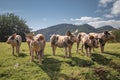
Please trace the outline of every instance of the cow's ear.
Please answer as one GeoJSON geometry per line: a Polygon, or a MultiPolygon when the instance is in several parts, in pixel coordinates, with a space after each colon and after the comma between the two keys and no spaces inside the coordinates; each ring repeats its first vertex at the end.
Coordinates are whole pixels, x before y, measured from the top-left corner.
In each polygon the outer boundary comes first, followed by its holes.
{"type": "Polygon", "coordinates": [[[89,36],[89,39],[94,39],[94,36],[89,36]]]}
{"type": "Polygon", "coordinates": [[[71,36],[72,35],[70,31],[67,31],[66,34],[67,36],[71,36]]]}

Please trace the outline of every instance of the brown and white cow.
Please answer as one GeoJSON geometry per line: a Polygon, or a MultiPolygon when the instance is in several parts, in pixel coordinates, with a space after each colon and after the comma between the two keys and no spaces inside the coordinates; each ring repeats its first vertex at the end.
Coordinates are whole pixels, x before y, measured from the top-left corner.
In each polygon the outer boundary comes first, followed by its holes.
{"type": "Polygon", "coordinates": [[[28,45],[30,50],[30,54],[32,59],[30,60],[34,61],[34,52],[35,52],[37,57],[38,57],[40,64],[41,62],[42,57],[43,59],[45,45],[46,43],[45,38],[43,34],[38,34],[35,36],[27,36],[28,39],[29,37],[29,41],[28,45]]]}
{"type": "Polygon", "coordinates": [[[53,55],[55,55],[55,51],[57,47],[61,48],[65,48],[65,57],[71,57],[71,51],[73,43],[76,42],[76,36],[69,31],[65,34],[67,35],[61,36],[63,35],[57,35],[53,34],[50,38],[51,45],[53,53],[53,55]],[[67,52],[68,54],[67,50],[68,48],[69,54],[68,56],[67,52]]]}
{"type": "MultiPolygon", "coordinates": [[[[99,43],[98,33],[89,33],[90,36],[94,36],[95,40],[96,39],[98,45],[99,43]]],[[[94,49],[93,47],[93,51],[96,51],[94,49]]]]}
{"type": "Polygon", "coordinates": [[[100,50],[102,54],[104,51],[104,47],[107,41],[112,40],[116,37],[111,33],[113,32],[109,31],[105,31],[102,33],[89,33],[89,35],[91,35],[95,37],[97,39],[98,39],[100,46],[100,50]]]}
{"type": "Polygon", "coordinates": [[[83,51],[83,47],[85,47],[86,53],[86,55],[90,57],[91,55],[91,49],[94,48],[98,48],[98,41],[93,37],[95,36],[85,35],[81,38],[82,47],[81,48],[82,53],[83,51]]]}
{"type": "Polygon", "coordinates": [[[112,40],[116,37],[112,34],[112,33],[108,31],[104,31],[103,33],[99,33],[98,36],[99,41],[100,45],[100,50],[102,54],[104,51],[104,47],[107,41],[112,40]]]}
{"type": "Polygon", "coordinates": [[[22,40],[21,36],[16,34],[17,33],[13,34],[7,39],[9,40],[5,41],[9,44],[11,44],[12,48],[12,53],[14,56],[14,48],[16,48],[16,53],[19,53],[20,52],[20,48],[22,40]]]}
{"type": "Polygon", "coordinates": [[[88,35],[84,32],[80,32],[77,36],[77,48],[76,53],[78,53],[79,47],[79,45],[83,36],[88,35]]]}

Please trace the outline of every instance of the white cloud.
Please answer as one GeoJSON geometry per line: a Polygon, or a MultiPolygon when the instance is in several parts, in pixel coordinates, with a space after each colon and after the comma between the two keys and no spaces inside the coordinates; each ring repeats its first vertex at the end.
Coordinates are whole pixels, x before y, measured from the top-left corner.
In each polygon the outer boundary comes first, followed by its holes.
{"type": "Polygon", "coordinates": [[[110,14],[105,14],[104,17],[109,18],[113,18],[114,16],[110,14]]]}
{"type": "Polygon", "coordinates": [[[83,17],[74,19],[72,18],[71,17],[70,21],[75,21],[73,22],[80,23],[78,22],[82,23],[85,23],[97,21],[101,20],[101,18],[99,17],[94,17],[96,18],[92,17],[85,16],[83,17]]]}
{"type": "Polygon", "coordinates": [[[105,25],[110,25],[114,27],[115,28],[120,28],[120,20],[105,20],[101,21],[89,22],[88,24],[93,26],[97,28],[105,25]]]}
{"type": "Polygon", "coordinates": [[[102,7],[107,7],[108,3],[110,3],[114,1],[115,0],[100,0],[99,3],[99,5],[97,6],[102,7]]]}
{"type": "MultiPolygon", "coordinates": [[[[104,15],[103,16],[107,18],[112,18],[120,16],[120,9],[119,11],[120,7],[120,0],[100,0],[98,6],[101,7],[105,7],[103,9],[104,15]],[[111,2],[111,7],[108,6],[108,4],[110,4],[111,2]]],[[[101,11],[99,7],[98,11],[97,9],[96,12],[101,11]]]]}
{"type": "MultiPolygon", "coordinates": [[[[84,24],[88,24],[93,26],[97,28],[105,25],[110,25],[116,28],[120,28],[120,20],[112,20],[114,19],[110,20],[104,20],[103,18],[97,17],[90,17],[84,16],[86,17],[82,17],[78,19],[74,19],[72,18],[69,20],[73,22],[73,24],[79,25],[84,24]]],[[[110,17],[109,14],[108,16],[110,17]]]]}
{"type": "Polygon", "coordinates": [[[116,16],[120,15],[120,0],[116,0],[115,4],[114,2],[112,9],[111,7],[111,14],[115,15],[116,16]]]}

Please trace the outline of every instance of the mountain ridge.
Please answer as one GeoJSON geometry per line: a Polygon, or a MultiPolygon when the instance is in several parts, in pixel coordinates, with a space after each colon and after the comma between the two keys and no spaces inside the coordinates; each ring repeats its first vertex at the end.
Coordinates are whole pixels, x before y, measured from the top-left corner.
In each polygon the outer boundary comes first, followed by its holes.
{"type": "Polygon", "coordinates": [[[104,31],[107,30],[111,30],[116,29],[111,26],[109,28],[109,25],[100,27],[101,28],[96,28],[88,24],[79,25],[69,24],[63,23],[65,24],[59,24],[55,25],[42,29],[38,30],[33,33],[38,34],[40,34],[38,33],[45,35],[46,41],[49,41],[49,39],[52,34],[56,34],[65,35],[66,32],[69,31],[73,32],[77,30],[79,31],[77,32],[84,32],[88,33],[93,32],[99,33],[104,31]]]}

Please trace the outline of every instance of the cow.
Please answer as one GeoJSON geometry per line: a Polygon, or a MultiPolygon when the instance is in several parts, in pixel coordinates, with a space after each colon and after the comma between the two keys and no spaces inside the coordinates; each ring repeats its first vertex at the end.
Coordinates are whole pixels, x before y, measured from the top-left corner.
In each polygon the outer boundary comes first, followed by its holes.
{"type": "Polygon", "coordinates": [[[20,49],[20,48],[22,40],[21,36],[16,34],[17,33],[13,34],[10,36],[9,37],[7,41],[5,41],[9,44],[11,44],[12,48],[12,53],[14,56],[14,49],[16,46],[16,53],[18,53],[19,55],[20,49]]]}
{"type": "Polygon", "coordinates": [[[81,38],[87,34],[84,32],[80,32],[79,34],[78,32],[77,39],[77,48],[76,53],[78,53],[79,47],[80,41],[81,43],[81,38]]]}
{"type": "Polygon", "coordinates": [[[107,41],[112,40],[116,37],[111,33],[113,32],[110,31],[105,31],[101,33],[89,33],[89,35],[91,35],[95,37],[97,39],[98,39],[100,47],[100,50],[102,54],[104,51],[104,47],[107,41]]]}
{"type": "Polygon", "coordinates": [[[91,36],[87,34],[81,37],[81,41],[82,47],[81,45],[81,50],[83,53],[83,47],[85,47],[86,55],[86,56],[90,57],[91,55],[91,49],[94,48],[98,48],[98,41],[93,37],[95,36],[91,36]]]}
{"type": "Polygon", "coordinates": [[[99,41],[100,45],[100,49],[101,53],[104,53],[104,47],[107,41],[112,40],[116,37],[111,33],[113,32],[107,31],[102,32],[104,33],[99,33],[98,36],[99,41]]]}
{"type": "Polygon", "coordinates": [[[46,43],[45,38],[43,34],[38,34],[35,36],[32,35],[31,37],[30,35],[26,37],[29,38],[29,43],[28,44],[30,52],[31,58],[32,58],[31,61],[34,61],[34,53],[35,51],[37,58],[38,56],[39,62],[40,63],[41,63],[41,59],[42,59],[44,55],[44,51],[45,45],[46,43]]]}
{"type": "Polygon", "coordinates": [[[26,39],[27,45],[28,43],[29,53],[31,57],[30,48],[30,41],[33,39],[34,33],[28,33],[26,34],[25,32],[26,39]]]}
{"type": "MultiPolygon", "coordinates": [[[[99,43],[98,33],[89,33],[90,36],[94,36],[95,40],[96,39],[98,45],[99,43]]],[[[94,49],[93,47],[93,51],[96,51],[94,49]]]]}
{"type": "Polygon", "coordinates": [[[57,47],[62,48],[66,49],[65,50],[65,57],[73,57],[71,55],[71,51],[73,43],[76,42],[76,36],[72,33],[69,31],[67,31],[66,35],[62,35],[54,34],[50,37],[50,41],[53,53],[54,57],[55,55],[55,51],[57,47]],[[69,54],[68,56],[67,52],[68,54],[67,50],[68,48],[69,54]]]}

